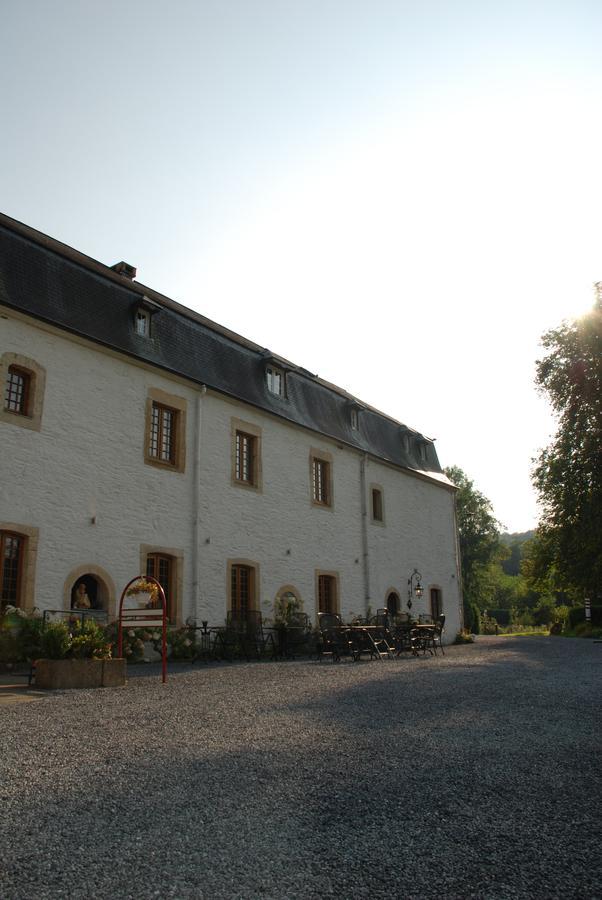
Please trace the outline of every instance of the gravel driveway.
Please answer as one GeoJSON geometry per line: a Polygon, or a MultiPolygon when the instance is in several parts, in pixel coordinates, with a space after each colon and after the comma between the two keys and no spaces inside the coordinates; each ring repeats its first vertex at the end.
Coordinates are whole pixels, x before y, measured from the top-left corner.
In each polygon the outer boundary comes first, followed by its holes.
{"type": "Polygon", "coordinates": [[[324,896],[426,898],[600,898],[600,679],[602,647],[585,640],[534,638],[482,638],[474,645],[447,648],[445,657],[335,664],[309,661],[178,667],[165,685],[148,671],[131,677],[126,688],[55,693],[38,701],[0,707],[0,899],[9,900],[56,898],[311,898],[324,896]]]}

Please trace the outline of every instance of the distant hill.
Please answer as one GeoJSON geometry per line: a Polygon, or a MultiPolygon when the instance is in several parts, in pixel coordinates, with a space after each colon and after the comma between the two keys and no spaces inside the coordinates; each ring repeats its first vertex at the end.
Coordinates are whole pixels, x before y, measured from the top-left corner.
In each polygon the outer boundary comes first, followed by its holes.
{"type": "Polygon", "coordinates": [[[523,533],[502,533],[500,536],[501,543],[509,548],[511,554],[505,559],[501,563],[502,568],[506,575],[518,575],[520,571],[520,565],[522,557],[522,548],[525,542],[533,538],[535,531],[531,530],[523,533]]]}
{"type": "Polygon", "coordinates": [[[511,545],[515,543],[521,544],[533,538],[535,533],[534,529],[529,531],[520,533],[501,533],[500,538],[501,542],[507,545],[511,545]]]}

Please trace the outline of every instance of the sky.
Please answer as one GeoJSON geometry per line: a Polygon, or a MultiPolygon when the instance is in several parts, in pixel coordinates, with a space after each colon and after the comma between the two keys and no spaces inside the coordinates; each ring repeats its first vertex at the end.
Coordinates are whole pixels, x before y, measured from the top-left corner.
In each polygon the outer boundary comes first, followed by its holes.
{"type": "Polygon", "coordinates": [[[0,210],[109,265],[123,259],[138,268],[138,280],[349,391],[394,418],[435,439],[441,464],[460,466],[489,500],[505,530],[523,531],[536,526],[538,510],[530,479],[533,458],[556,429],[547,402],[533,386],[542,333],[592,307],[594,282],[602,280],[602,3],[586,0],[494,0],[170,0],[27,0],[0,0],[0,210]]]}

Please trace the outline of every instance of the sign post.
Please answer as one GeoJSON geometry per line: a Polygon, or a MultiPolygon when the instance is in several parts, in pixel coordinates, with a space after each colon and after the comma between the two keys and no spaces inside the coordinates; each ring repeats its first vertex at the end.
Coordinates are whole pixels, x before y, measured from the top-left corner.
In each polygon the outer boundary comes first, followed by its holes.
{"type": "Polygon", "coordinates": [[[162,632],[161,644],[162,648],[162,682],[166,683],[167,669],[167,614],[166,599],[164,591],[158,580],[151,576],[140,575],[130,580],[122,592],[119,605],[118,632],[118,655],[121,659],[123,652],[123,627],[142,628],[161,628],[162,632]],[[134,597],[140,597],[142,591],[136,591],[132,594],[128,593],[136,582],[152,585],[152,591],[149,601],[144,600],[142,606],[140,600],[134,600],[135,606],[124,605],[124,600],[130,600],[134,597]]]}

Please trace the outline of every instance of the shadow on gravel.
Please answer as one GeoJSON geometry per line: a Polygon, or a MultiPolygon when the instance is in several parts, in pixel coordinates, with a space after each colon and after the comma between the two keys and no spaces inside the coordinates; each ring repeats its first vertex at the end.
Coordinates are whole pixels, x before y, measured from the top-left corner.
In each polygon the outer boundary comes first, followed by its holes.
{"type": "Polygon", "coordinates": [[[574,670],[570,655],[509,645],[453,651],[436,660],[408,660],[358,665],[321,663],[244,667],[232,694],[228,679],[236,667],[181,671],[182,685],[197,684],[222,704],[214,719],[202,718],[198,694],[187,694],[189,708],[172,709],[179,675],[174,674],[173,693],[150,694],[140,678],[141,721],[128,732],[127,714],[116,730],[101,752],[95,751],[89,724],[81,720],[94,764],[66,758],[59,788],[52,768],[31,774],[12,816],[5,811],[0,830],[5,829],[0,895],[15,900],[50,897],[317,898],[335,894],[342,897],[467,898],[578,898],[601,895],[596,826],[599,816],[591,793],[599,780],[592,690],[581,666],[574,670]]]}

